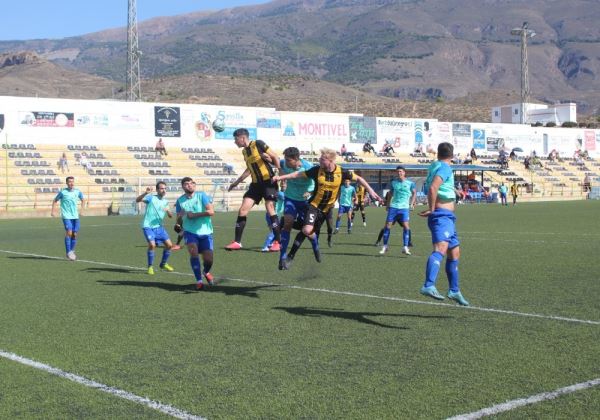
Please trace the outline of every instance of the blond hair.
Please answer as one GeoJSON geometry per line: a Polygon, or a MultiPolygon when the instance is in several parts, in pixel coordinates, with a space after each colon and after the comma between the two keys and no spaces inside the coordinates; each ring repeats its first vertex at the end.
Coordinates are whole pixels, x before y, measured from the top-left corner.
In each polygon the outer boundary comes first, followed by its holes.
{"type": "Polygon", "coordinates": [[[337,151],[334,150],[329,148],[323,148],[320,150],[321,156],[325,156],[326,158],[330,160],[335,161],[335,160],[337,156],[337,151]]]}

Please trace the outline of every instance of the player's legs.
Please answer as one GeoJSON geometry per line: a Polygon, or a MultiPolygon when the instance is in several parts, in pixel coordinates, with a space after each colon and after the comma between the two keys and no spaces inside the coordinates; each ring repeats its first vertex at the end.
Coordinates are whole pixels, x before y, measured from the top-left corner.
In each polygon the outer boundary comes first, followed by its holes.
{"type": "Polygon", "coordinates": [[[446,267],[445,267],[449,285],[448,298],[463,306],[469,306],[469,302],[465,299],[460,291],[459,284],[459,272],[458,268],[460,256],[460,246],[456,246],[448,249],[448,253],[446,261],[446,267]]]}
{"type": "Polygon", "coordinates": [[[275,208],[275,202],[270,194],[269,193],[265,200],[265,208],[269,217],[269,225],[273,233],[273,239],[272,244],[271,251],[279,251],[280,249],[279,242],[281,241],[280,232],[280,228],[279,219],[276,213],[275,208]]]}
{"type": "Polygon", "coordinates": [[[350,235],[353,225],[353,211],[351,206],[347,214],[347,231],[350,235]]]}
{"type": "Polygon", "coordinates": [[[187,247],[190,257],[190,263],[196,282],[196,288],[200,290],[203,288],[201,269],[201,265],[199,256],[198,245],[198,236],[188,232],[184,232],[185,239],[187,247]]]}
{"type": "Polygon", "coordinates": [[[173,271],[174,269],[167,262],[170,256],[173,245],[164,228],[160,227],[161,233],[160,232],[161,240],[164,247],[160,265],[160,269],[161,268],[167,271],[173,271]]]}
{"type": "Polygon", "coordinates": [[[248,213],[255,204],[257,202],[255,197],[253,197],[250,189],[244,196],[242,203],[239,209],[237,218],[235,226],[235,236],[234,240],[230,244],[225,247],[226,250],[235,250],[241,248],[241,243],[243,232],[245,228],[248,213]]]}
{"type": "Polygon", "coordinates": [[[328,246],[331,247],[332,245],[332,235],[334,230],[333,225],[333,212],[334,211],[330,210],[325,217],[326,222],[327,226],[327,238],[328,246]]]}
{"type": "Polygon", "coordinates": [[[336,234],[339,232],[339,228],[341,224],[341,220],[343,212],[342,206],[341,205],[338,209],[338,212],[335,225],[335,229],[333,233],[336,234]]]}
{"type": "Polygon", "coordinates": [[[198,246],[199,251],[202,255],[203,262],[204,266],[203,274],[207,281],[209,286],[211,286],[215,283],[212,275],[210,271],[212,267],[214,259],[214,254],[213,235],[206,235],[199,237],[198,246]]]}
{"type": "Polygon", "coordinates": [[[401,224],[403,228],[403,253],[409,255],[411,254],[409,248],[411,234],[410,230],[409,221],[405,220],[401,222],[401,224]]]}

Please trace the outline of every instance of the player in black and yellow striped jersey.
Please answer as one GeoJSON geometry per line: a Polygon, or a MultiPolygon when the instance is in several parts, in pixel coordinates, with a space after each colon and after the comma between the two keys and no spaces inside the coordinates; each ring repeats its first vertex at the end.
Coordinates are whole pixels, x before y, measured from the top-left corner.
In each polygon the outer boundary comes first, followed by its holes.
{"type": "Polygon", "coordinates": [[[301,233],[296,239],[282,269],[287,269],[295,253],[300,246],[304,238],[308,237],[312,245],[316,260],[320,263],[320,255],[317,232],[330,211],[334,206],[339,194],[342,183],[346,179],[357,182],[365,187],[373,199],[383,201],[363,178],[343,169],[335,163],[337,154],[335,150],[323,148],[319,160],[319,165],[307,170],[273,177],[273,182],[301,177],[312,178],[315,182],[315,190],[310,198],[301,233]]]}
{"type": "Polygon", "coordinates": [[[366,191],[365,187],[357,183],[355,189],[356,187],[356,203],[353,210],[352,217],[352,223],[354,222],[354,218],[358,210],[360,210],[363,222],[363,226],[367,227],[366,226],[366,215],[365,211],[366,195],[366,191]]]}
{"type": "Polygon", "coordinates": [[[280,165],[279,157],[261,140],[250,140],[248,129],[240,128],[233,133],[235,144],[241,149],[247,167],[244,171],[229,187],[229,192],[250,175],[252,179],[248,191],[244,194],[242,204],[239,209],[235,229],[235,239],[224,248],[228,250],[238,250],[242,248],[241,241],[247,218],[247,214],[254,205],[260,203],[264,198],[266,210],[269,215],[274,236],[274,240],[271,246],[270,251],[279,251],[280,228],[274,204],[277,199],[278,185],[272,182],[274,171],[273,166],[279,169],[280,165]]]}

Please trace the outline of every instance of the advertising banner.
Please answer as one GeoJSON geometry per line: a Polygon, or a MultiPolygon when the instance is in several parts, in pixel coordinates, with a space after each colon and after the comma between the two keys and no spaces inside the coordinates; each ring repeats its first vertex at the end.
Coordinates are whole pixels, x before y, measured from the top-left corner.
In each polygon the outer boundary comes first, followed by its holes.
{"type": "Polygon", "coordinates": [[[476,129],[474,128],[472,132],[473,138],[473,148],[476,149],[485,150],[486,146],[486,142],[485,131],[484,129],[476,129]]]}
{"type": "Polygon", "coordinates": [[[18,112],[20,125],[32,127],[67,127],[71,128],[74,127],[74,114],[72,113],[42,111],[36,111],[32,112],[18,112]]]}
{"type": "Polygon", "coordinates": [[[584,144],[585,150],[592,151],[596,150],[596,135],[595,131],[591,130],[585,130],[584,133],[584,144]]]}
{"type": "Polygon", "coordinates": [[[283,140],[288,141],[307,142],[321,144],[331,144],[335,143],[342,144],[348,142],[349,136],[349,120],[348,115],[340,114],[341,115],[309,113],[295,113],[281,112],[281,123],[283,130],[283,140]]]}
{"type": "Polygon", "coordinates": [[[214,135],[215,139],[220,140],[226,140],[233,141],[233,132],[239,128],[246,128],[249,132],[249,136],[251,140],[257,139],[256,114],[256,110],[252,108],[223,108],[215,107],[214,119],[213,122],[215,121],[224,126],[224,130],[221,132],[215,132],[214,135]]]}
{"type": "Polygon", "coordinates": [[[262,140],[270,144],[282,141],[281,130],[281,116],[279,112],[273,111],[257,111],[256,116],[257,138],[262,140]]]}
{"type": "Polygon", "coordinates": [[[155,137],[181,137],[181,124],[180,107],[166,107],[154,106],[155,132],[155,137]]]}
{"type": "Polygon", "coordinates": [[[414,133],[413,120],[408,119],[390,118],[376,118],[377,138],[382,144],[391,144],[395,151],[411,152],[414,148],[414,133]]]}
{"type": "Polygon", "coordinates": [[[377,138],[376,117],[349,116],[349,132],[350,134],[349,139],[350,143],[364,143],[368,142],[372,144],[377,144],[377,138]]]}
{"type": "Polygon", "coordinates": [[[75,127],[82,128],[107,128],[109,125],[109,118],[107,114],[79,113],[75,114],[75,127]]]}

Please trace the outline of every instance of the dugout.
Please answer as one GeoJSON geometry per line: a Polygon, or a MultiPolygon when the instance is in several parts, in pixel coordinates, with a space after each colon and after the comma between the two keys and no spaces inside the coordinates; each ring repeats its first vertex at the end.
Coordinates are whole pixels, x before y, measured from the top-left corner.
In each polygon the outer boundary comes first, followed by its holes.
{"type": "MultiPolygon", "coordinates": [[[[401,165],[406,169],[407,177],[411,179],[416,185],[418,192],[423,192],[424,185],[430,164],[414,164],[392,163],[380,164],[348,163],[339,163],[343,169],[351,170],[364,178],[375,190],[378,194],[388,189],[391,181],[396,175],[396,167],[401,165]]],[[[481,184],[484,185],[484,172],[502,172],[501,168],[493,168],[480,165],[458,164],[456,165],[451,165],[455,177],[455,181],[468,182],[468,178],[470,174],[474,173],[481,184]]]]}

